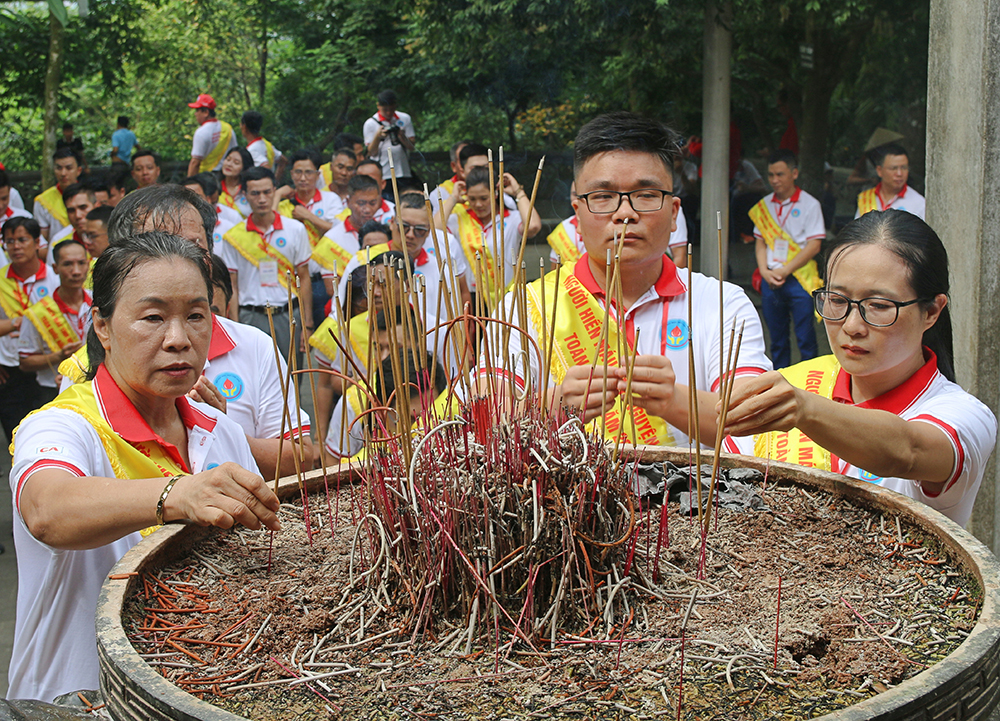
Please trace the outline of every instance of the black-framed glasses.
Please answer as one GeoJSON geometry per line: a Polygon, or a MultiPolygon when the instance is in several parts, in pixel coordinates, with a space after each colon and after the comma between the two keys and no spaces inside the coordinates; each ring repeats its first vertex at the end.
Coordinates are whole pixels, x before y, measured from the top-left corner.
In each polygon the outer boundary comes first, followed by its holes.
{"type": "Polygon", "coordinates": [[[898,319],[899,309],[921,302],[923,299],[916,299],[904,302],[878,297],[870,297],[857,300],[853,300],[838,292],[821,289],[813,292],[814,303],[816,311],[822,318],[832,321],[843,321],[849,316],[852,306],[857,306],[863,321],[874,327],[887,327],[893,325],[898,319]]]}
{"type": "Polygon", "coordinates": [[[628,199],[633,210],[637,212],[654,212],[662,209],[665,197],[674,196],[673,192],[660,189],[647,188],[624,192],[605,190],[600,190],[578,195],[577,197],[584,200],[589,211],[594,214],[608,214],[616,212],[619,208],[624,198],[628,199]]]}
{"type": "Polygon", "coordinates": [[[424,237],[429,234],[430,229],[428,226],[416,225],[412,225],[404,221],[402,224],[404,235],[409,233],[412,231],[415,237],[420,238],[424,237]]]}

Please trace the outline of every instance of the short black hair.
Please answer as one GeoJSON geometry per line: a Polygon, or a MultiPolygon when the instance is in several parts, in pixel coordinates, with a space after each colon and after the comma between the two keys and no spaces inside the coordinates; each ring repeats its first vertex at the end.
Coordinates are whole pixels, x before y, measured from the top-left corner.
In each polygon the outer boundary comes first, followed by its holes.
{"type": "Polygon", "coordinates": [[[909,160],[908,154],[905,148],[901,145],[895,142],[891,142],[880,146],[876,149],[877,155],[876,167],[883,166],[886,156],[891,155],[900,155],[905,157],[909,160]]]}
{"type": "Polygon", "coordinates": [[[72,235],[55,244],[52,249],[53,261],[54,266],[58,264],[60,254],[63,248],[69,245],[74,244],[78,245],[86,251],[86,246],[81,241],[76,239],[72,235]]]}
{"type": "Polygon", "coordinates": [[[110,186],[106,175],[91,174],[87,176],[81,181],[84,186],[95,193],[100,192],[110,193],[110,186]]]}
{"type": "Polygon", "coordinates": [[[86,219],[88,220],[101,222],[106,227],[108,226],[112,213],[114,209],[109,206],[98,206],[87,213],[86,219]]]}
{"type": "Polygon", "coordinates": [[[241,117],[241,122],[249,132],[256,135],[260,135],[265,117],[260,112],[253,110],[248,110],[243,113],[241,117]]]}
{"type": "Polygon", "coordinates": [[[53,154],[53,162],[60,159],[73,157],[76,161],[78,166],[82,166],[82,158],[75,150],[69,147],[63,147],[56,150],[53,154]]]}
{"type": "Polygon", "coordinates": [[[122,115],[117,117],[117,123],[120,127],[125,128],[129,128],[130,119],[126,116],[122,115]]]}
{"type": "Polygon", "coordinates": [[[770,154],[767,161],[768,165],[774,164],[779,162],[783,162],[791,169],[798,168],[798,158],[794,152],[788,149],[778,149],[770,154]]]}
{"type": "Polygon", "coordinates": [[[96,203],[96,195],[93,189],[83,182],[75,182],[67,186],[62,193],[62,197],[64,204],[68,204],[69,200],[75,196],[82,193],[86,194],[91,203],[96,203]]]}
{"type": "Polygon", "coordinates": [[[469,172],[466,176],[466,188],[471,188],[478,185],[485,185],[489,188],[489,169],[482,166],[477,166],[469,171],[469,172]]]}
{"type": "Polygon", "coordinates": [[[8,175],[5,169],[0,169],[0,188],[6,187],[10,187],[10,180],[8,175]]]}
{"type": "Polygon", "coordinates": [[[337,135],[334,139],[333,146],[334,150],[338,150],[343,148],[350,149],[353,153],[354,146],[358,144],[365,145],[363,138],[356,134],[343,132],[337,135]]]}
{"type": "Polygon", "coordinates": [[[112,168],[108,175],[108,179],[109,189],[111,186],[120,190],[124,190],[129,174],[127,167],[118,167],[116,168],[112,168]]]}
{"type": "Polygon", "coordinates": [[[335,148],[331,156],[331,161],[338,156],[349,157],[356,165],[357,161],[357,157],[352,147],[343,147],[339,148],[335,148]]]}
{"type": "Polygon", "coordinates": [[[578,176],[586,162],[591,158],[604,152],[623,151],[641,152],[655,155],[660,159],[667,171],[672,172],[673,164],[680,154],[681,137],[675,131],[662,122],[625,111],[618,111],[599,116],[582,127],[576,137],[574,145],[574,175],[578,176]]]}
{"type": "Polygon", "coordinates": [[[374,159],[370,158],[366,158],[357,164],[355,168],[356,173],[363,165],[372,165],[378,168],[380,175],[382,171],[382,167],[380,162],[374,159]]]}
{"type": "Polygon", "coordinates": [[[307,161],[311,162],[315,169],[319,169],[322,164],[322,159],[320,154],[315,150],[311,148],[305,148],[295,151],[289,158],[289,168],[293,168],[296,162],[307,161]]]}
{"type": "Polygon", "coordinates": [[[144,148],[134,153],[132,160],[132,166],[134,169],[136,160],[141,157],[149,157],[153,158],[155,166],[160,168],[160,158],[155,152],[148,148],[144,148]]]}
{"type": "Polygon", "coordinates": [[[403,208],[418,210],[422,210],[426,209],[426,201],[422,192],[409,191],[400,195],[399,202],[400,207],[403,208]]]}
{"type": "Polygon", "coordinates": [[[489,152],[488,148],[482,144],[474,143],[468,143],[459,151],[458,158],[461,166],[464,168],[469,158],[480,156],[488,156],[489,152]]]}
{"type": "Polygon", "coordinates": [[[385,89],[378,94],[377,99],[377,104],[385,106],[396,106],[398,103],[398,99],[396,93],[390,89],[385,89]]]}
{"type": "Polygon", "coordinates": [[[365,192],[371,190],[379,193],[379,185],[374,179],[366,175],[354,175],[349,181],[347,185],[348,191],[348,195],[352,195],[358,192],[365,192]]]}
{"type": "Polygon", "coordinates": [[[41,231],[39,223],[33,217],[15,216],[6,221],[2,228],[2,237],[6,238],[10,234],[19,227],[23,227],[29,235],[38,240],[41,235],[41,231]]]}
{"type": "Polygon", "coordinates": [[[453,143],[449,149],[449,160],[453,162],[459,159],[458,155],[461,148],[474,142],[470,140],[460,140],[460,141],[453,143]]]}
{"type": "Polygon", "coordinates": [[[218,181],[211,172],[204,172],[185,178],[179,185],[184,186],[198,185],[207,198],[215,194],[220,192],[220,187],[218,181]]]}
{"type": "Polygon", "coordinates": [[[67,121],[62,124],[62,129],[63,131],[68,130],[73,130],[74,128],[73,124],[67,121]]]}
{"type": "Polygon", "coordinates": [[[389,226],[376,220],[368,220],[358,231],[358,238],[359,244],[363,245],[364,239],[368,234],[375,233],[383,233],[387,238],[391,237],[391,231],[389,226]]]}
{"type": "Polygon", "coordinates": [[[240,176],[240,182],[242,191],[246,193],[248,182],[257,181],[265,179],[270,179],[276,186],[275,175],[271,169],[260,166],[256,166],[244,170],[240,176]]]}

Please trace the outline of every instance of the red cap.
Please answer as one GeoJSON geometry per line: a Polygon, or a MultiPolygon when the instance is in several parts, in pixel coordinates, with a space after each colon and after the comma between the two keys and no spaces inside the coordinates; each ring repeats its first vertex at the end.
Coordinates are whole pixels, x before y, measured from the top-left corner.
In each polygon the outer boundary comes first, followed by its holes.
{"type": "Polygon", "coordinates": [[[216,103],[213,97],[208,94],[200,94],[194,103],[190,103],[187,105],[191,108],[197,108],[216,109],[216,103]]]}

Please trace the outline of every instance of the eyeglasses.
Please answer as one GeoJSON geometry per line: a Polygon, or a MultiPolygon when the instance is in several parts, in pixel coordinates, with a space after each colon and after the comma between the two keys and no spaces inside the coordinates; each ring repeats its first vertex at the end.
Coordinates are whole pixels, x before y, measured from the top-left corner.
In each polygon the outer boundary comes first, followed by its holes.
{"type": "Polygon", "coordinates": [[[640,189],[628,192],[601,190],[583,194],[577,196],[585,201],[589,211],[594,214],[608,214],[616,212],[620,207],[623,199],[627,197],[633,210],[637,212],[654,212],[662,209],[665,197],[674,195],[673,191],[667,191],[660,189],[640,189]]]}
{"type": "Polygon", "coordinates": [[[297,169],[291,171],[290,175],[294,178],[306,178],[316,176],[319,172],[315,170],[309,170],[297,169]]]}
{"type": "Polygon", "coordinates": [[[815,290],[813,295],[816,312],[824,319],[832,321],[843,321],[849,316],[852,306],[857,306],[863,321],[872,327],[887,327],[893,325],[898,319],[899,309],[921,302],[922,298],[904,302],[878,297],[870,297],[859,300],[853,300],[842,294],[827,290],[815,290]]]}
{"type": "Polygon", "coordinates": [[[429,234],[430,229],[428,226],[412,225],[404,221],[402,224],[404,235],[408,234],[412,231],[415,237],[420,238],[424,237],[429,234]]]}

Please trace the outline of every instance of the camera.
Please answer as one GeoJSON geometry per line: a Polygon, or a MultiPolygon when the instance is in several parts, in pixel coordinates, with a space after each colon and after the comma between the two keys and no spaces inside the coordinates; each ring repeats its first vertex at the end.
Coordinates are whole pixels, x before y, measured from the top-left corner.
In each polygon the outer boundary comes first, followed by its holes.
{"type": "Polygon", "coordinates": [[[396,146],[400,145],[400,127],[393,124],[386,124],[386,133],[392,145],[396,146]]]}

